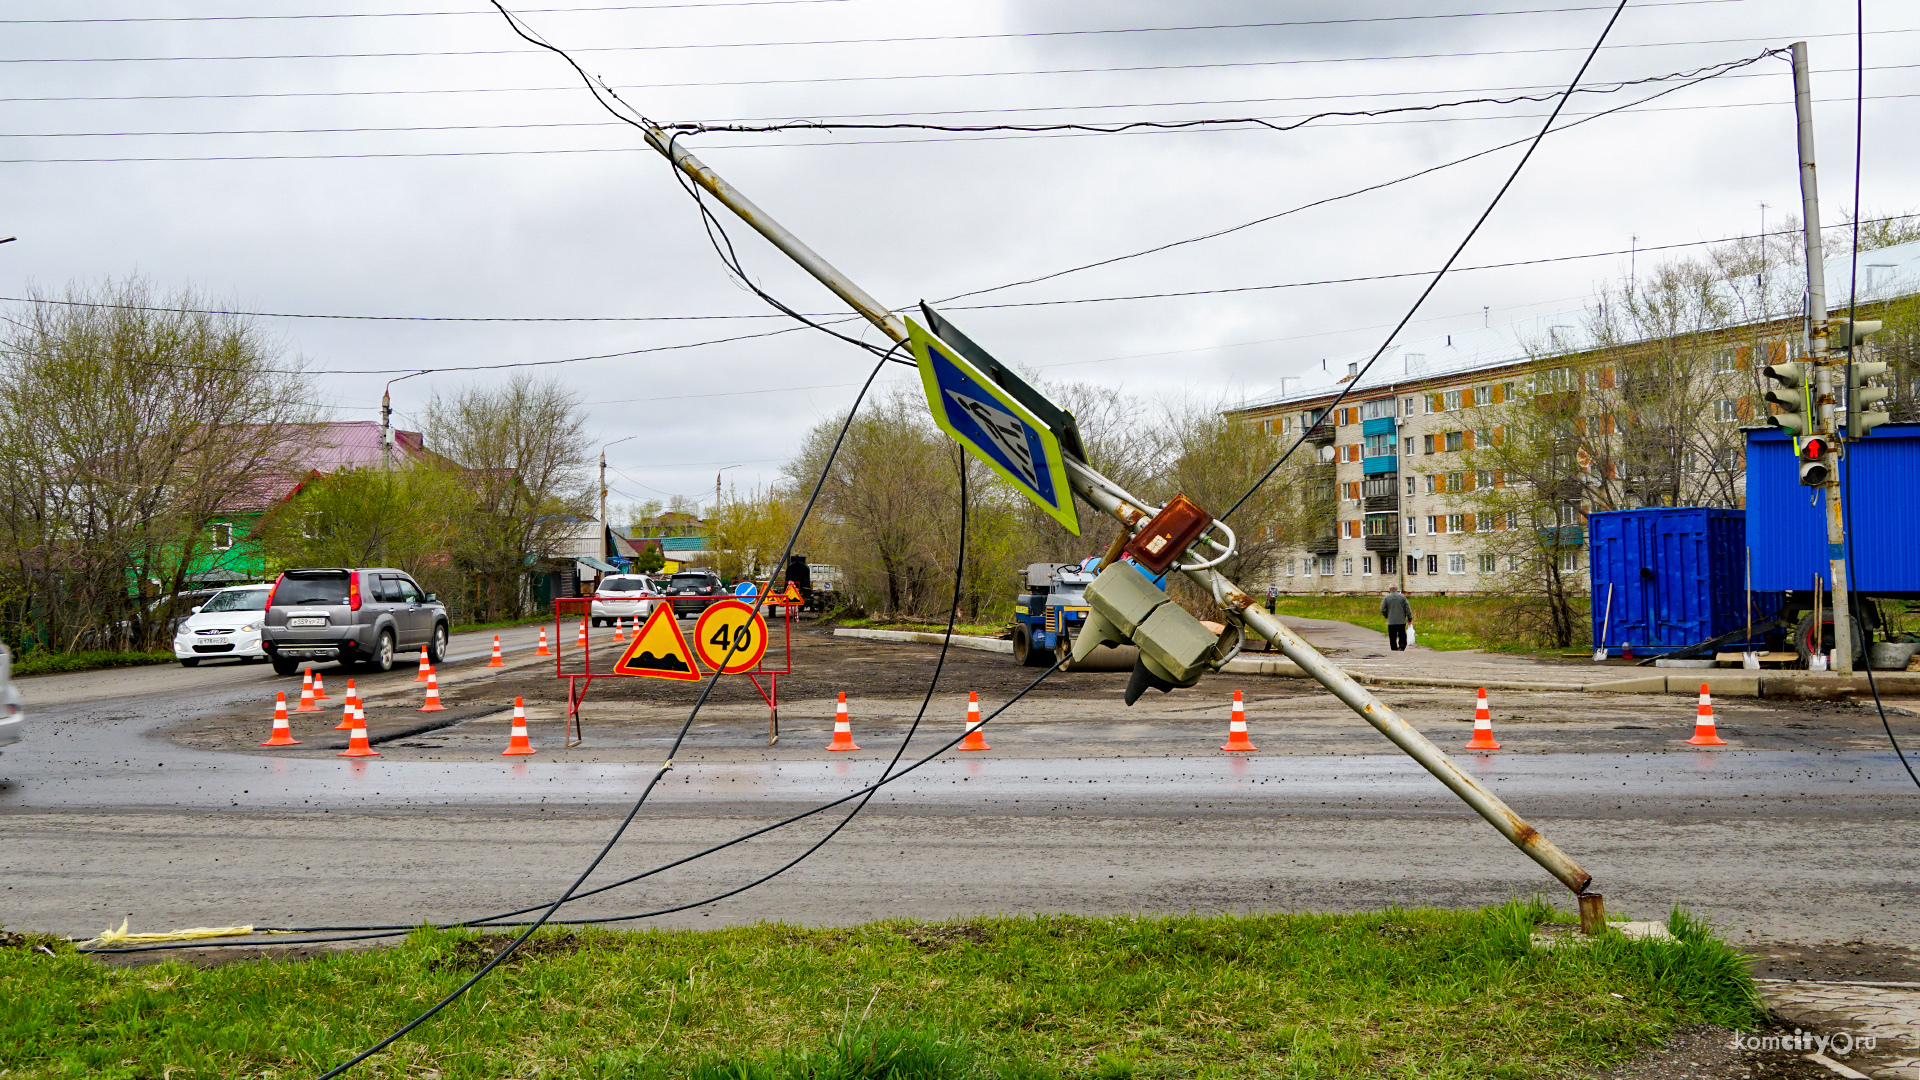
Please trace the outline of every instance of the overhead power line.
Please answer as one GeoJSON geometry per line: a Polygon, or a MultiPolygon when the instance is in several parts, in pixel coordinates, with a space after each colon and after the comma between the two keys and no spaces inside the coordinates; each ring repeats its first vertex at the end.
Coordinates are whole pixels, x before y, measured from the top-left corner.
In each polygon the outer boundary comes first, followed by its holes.
{"type": "MultiPolygon", "coordinates": [[[[770,85],[800,83],[845,82],[1105,72],[1254,68],[1373,62],[1558,54],[1584,51],[1578,47],[1537,47],[1517,49],[1295,58],[1273,60],[1009,72],[919,73],[885,76],[850,76],[698,83],[654,84],[660,86],[770,85]]],[[[1282,22],[1197,26],[1037,32],[981,35],[944,35],[775,42],[609,46],[586,47],[569,51],[584,53],[626,53],[671,50],[875,44],[894,45],[919,42],[1068,36],[1075,35],[1257,29],[1289,25],[1282,22]]],[[[519,48],[464,50],[414,50],[375,52],[240,54],[226,55],[86,57],[0,57],[0,64],[76,64],[317,60],[532,55],[538,50],[519,48]]],[[[1757,43],[1773,39],[1752,37],[1632,43],[1607,46],[1611,51],[1684,46],[1757,43]]],[[[1870,32],[1877,35],[1920,32],[1920,28],[1895,28],[1870,32]]],[[[1806,39],[1854,36],[1838,33],[1797,35],[1806,39]]]]}

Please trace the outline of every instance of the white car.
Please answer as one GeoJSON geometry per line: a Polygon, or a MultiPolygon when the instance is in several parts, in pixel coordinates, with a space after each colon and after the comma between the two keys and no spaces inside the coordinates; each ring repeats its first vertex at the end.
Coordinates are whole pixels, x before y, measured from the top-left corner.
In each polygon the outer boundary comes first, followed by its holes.
{"type": "Polygon", "coordinates": [[[176,657],[184,667],[193,667],[207,659],[236,658],[246,661],[267,659],[261,644],[261,626],[266,613],[267,601],[273,590],[271,583],[227,588],[216,593],[189,615],[180,625],[173,644],[176,657]]]}
{"type": "Polygon", "coordinates": [[[23,734],[24,716],[20,697],[11,677],[11,653],[5,645],[0,645],[0,747],[19,741],[23,734]]]}
{"type": "Polygon", "coordinates": [[[660,594],[649,578],[643,575],[609,575],[601,579],[592,598],[590,618],[595,626],[610,625],[617,619],[626,619],[630,624],[643,621],[650,615],[660,594]]]}

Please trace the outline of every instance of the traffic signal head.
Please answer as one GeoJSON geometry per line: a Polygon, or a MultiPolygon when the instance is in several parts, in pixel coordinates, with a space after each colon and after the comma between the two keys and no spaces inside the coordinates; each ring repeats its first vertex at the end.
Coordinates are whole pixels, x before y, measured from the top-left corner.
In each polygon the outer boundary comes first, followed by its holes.
{"type": "Polygon", "coordinates": [[[1807,364],[1800,362],[1786,362],[1767,366],[1764,370],[1766,377],[1783,385],[1781,389],[1769,389],[1764,396],[1765,400],[1779,407],[1782,411],[1768,415],[1768,421],[1772,426],[1784,429],[1798,436],[1804,436],[1811,432],[1813,411],[1810,407],[1807,364]]]}
{"type": "Polygon", "coordinates": [[[1882,329],[1881,320],[1864,320],[1834,319],[1829,322],[1829,348],[1837,350],[1857,346],[1868,336],[1882,329]]]}
{"type": "Polygon", "coordinates": [[[1846,397],[1846,437],[1851,438],[1865,437],[1874,428],[1891,420],[1888,412],[1870,407],[1886,400],[1891,392],[1886,388],[1865,385],[1868,379],[1884,374],[1888,369],[1888,364],[1881,362],[1867,362],[1855,361],[1847,366],[1848,382],[1846,397]]]}
{"type": "Polygon", "coordinates": [[[1799,481],[1801,485],[1818,487],[1827,485],[1833,474],[1829,444],[1825,437],[1816,436],[1794,440],[1798,459],[1799,481]]]}
{"type": "Polygon", "coordinates": [[[1079,636],[1075,639],[1072,657],[1076,663],[1084,662],[1093,650],[1104,644],[1134,644],[1140,653],[1123,700],[1130,707],[1147,688],[1163,691],[1192,686],[1217,656],[1218,638],[1131,565],[1118,561],[1102,571],[1085,593],[1091,612],[1079,636]]]}

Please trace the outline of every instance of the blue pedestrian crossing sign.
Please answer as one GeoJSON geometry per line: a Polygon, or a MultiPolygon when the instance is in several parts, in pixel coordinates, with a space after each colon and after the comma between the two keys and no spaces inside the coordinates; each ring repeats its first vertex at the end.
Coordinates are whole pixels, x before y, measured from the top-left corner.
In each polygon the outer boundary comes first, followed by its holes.
{"type": "MultiPolygon", "coordinates": [[[[931,412],[941,428],[1075,535],[1081,534],[1058,434],[1045,421],[954,348],[909,317],[909,336],[931,412]]],[[[1068,438],[1079,438],[1075,429],[1068,438]]]]}

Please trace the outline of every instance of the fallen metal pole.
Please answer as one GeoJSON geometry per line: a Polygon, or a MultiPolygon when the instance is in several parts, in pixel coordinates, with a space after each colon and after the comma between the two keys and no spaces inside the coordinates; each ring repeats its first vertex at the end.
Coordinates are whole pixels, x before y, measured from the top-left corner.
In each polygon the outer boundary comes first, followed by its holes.
{"type": "MultiPolygon", "coordinates": [[[[1187,571],[1188,577],[1225,601],[1252,630],[1281,647],[1280,651],[1426,769],[1526,854],[1583,899],[1583,910],[1597,908],[1599,896],[1586,892],[1593,878],[1500,800],[1465,773],[1438,747],[1273,616],[1253,604],[1251,598],[1215,570],[1187,571]]],[[[892,313],[687,151],[672,144],[662,130],[647,124],[644,130],[650,143],[677,167],[896,342],[907,340],[906,326],[892,313]]],[[[1120,520],[1130,532],[1138,529],[1151,515],[1150,507],[1081,461],[1065,458],[1072,489],[1098,509],[1120,520]]]]}

